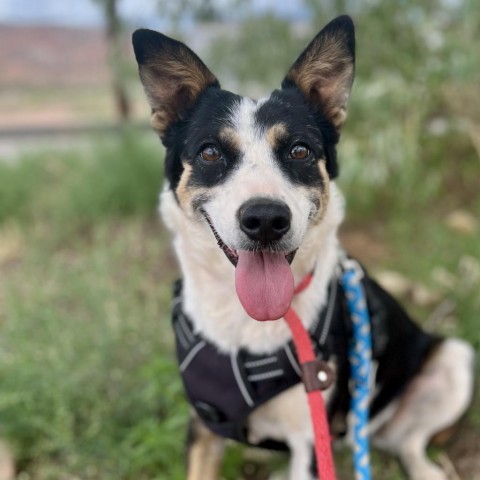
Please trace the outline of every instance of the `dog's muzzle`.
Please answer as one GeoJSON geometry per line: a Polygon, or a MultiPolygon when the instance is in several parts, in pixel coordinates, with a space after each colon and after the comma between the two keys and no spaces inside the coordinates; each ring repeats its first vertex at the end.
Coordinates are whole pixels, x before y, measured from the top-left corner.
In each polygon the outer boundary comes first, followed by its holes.
{"type": "Polygon", "coordinates": [[[218,245],[231,263],[235,266],[235,287],[240,302],[250,317],[260,321],[275,320],[282,317],[289,308],[294,292],[294,278],[290,265],[296,253],[296,249],[290,251],[281,247],[284,235],[290,230],[291,220],[291,212],[286,204],[275,201],[260,199],[254,199],[242,205],[237,214],[239,224],[242,231],[248,238],[248,242],[244,248],[237,250],[227,245],[216,230],[212,220],[206,211],[202,210],[203,215],[212,230],[218,245]]]}
{"type": "MultiPolygon", "coordinates": [[[[289,207],[284,203],[273,200],[260,198],[248,200],[239,209],[237,215],[240,228],[252,242],[252,247],[248,250],[257,251],[266,251],[275,252],[280,250],[278,246],[279,242],[290,229],[292,214],[289,207]]],[[[238,261],[238,251],[228,246],[217,231],[209,214],[203,208],[200,212],[208,224],[216,240],[218,245],[232,265],[236,268],[238,261]]],[[[285,255],[287,262],[291,264],[297,252],[297,248],[289,251],[285,255]]]]}

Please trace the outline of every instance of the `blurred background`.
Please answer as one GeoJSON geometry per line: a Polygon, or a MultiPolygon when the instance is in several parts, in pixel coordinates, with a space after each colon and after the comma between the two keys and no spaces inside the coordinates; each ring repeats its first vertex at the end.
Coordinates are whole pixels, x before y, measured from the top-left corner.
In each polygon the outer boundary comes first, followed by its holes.
{"type": "MultiPolygon", "coordinates": [[[[186,41],[216,73],[225,88],[257,97],[278,86],[288,67],[313,35],[336,14],[349,13],[357,25],[357,71],[347,124],[340,144],[341,186],[347,197],[348,215],[341,233],[345,245],[391,290],[430,331],[467,338],[480,349],[480,71],[480,11],[475,0],[411,0],[384,2],[377,0],[245,0],[0,0],[0,480],[153,480],[179,480],[185,478],[183,451],[187,411],[172,351],[169,310],[171,283],[178,273],[167,236],[156,214],[158,192],[161,187],[163,148],[148,127],[149,110],[138,79],[129,39],[134,28],[150,27],[186,41]]],[[[452,479],[480,479],[480,403],[477,399],[452,441],[443,449],[431,449],[431,455],[449,471],[452,479]]],[[[223,479],[265,480],[269,473],[285,466],[284,458],[233,447],[228,450],[223,479]]],[[[373,460],[377,478],[397,480],[403,477],[394,460],[377,453],[373,460]]],[[[339,453],[338,469],[344,479],[352,478],[350,452],[339,453]]]]}

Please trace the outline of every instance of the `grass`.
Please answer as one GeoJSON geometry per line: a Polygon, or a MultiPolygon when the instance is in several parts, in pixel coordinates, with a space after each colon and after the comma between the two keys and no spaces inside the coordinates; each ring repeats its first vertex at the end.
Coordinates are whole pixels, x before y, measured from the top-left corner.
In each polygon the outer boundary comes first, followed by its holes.
{"type": "Polygon", "coordinates": [[[34,154],[26,156],[18,162],[0,163],[0,178],[2,178],[2,188],[0,192],[0,222],[8,222],[11,218],[26,224],[36,223],[51,223],[55,228],[55,236],[63,236],[67,238],[80,230],[104,219],[149,213],[154,211],[162,178],[160,149],[148,141],[144,143],[134,140],[135,133],[126,131],[120,144],[105,142],[97,144],[94,152],[43,152],[39,155],[34,154]]]}
{"type": "MultiPolygon", "coordinates": [[[[180,383],[171,381],[176,375],[176,368],[172,360],[168,315],[163,307],[171,296],[167,278],[173,274],[161,265],[171,265],[165,258],[165,242],[150,221],[130,219],[121,225],[113,221],[97,227],[87,236],[54,248],[26,245],[18,262],[2,280],[2,309],[1,374],[3,389],[0,398],[0,423],[3,435],[11,440],[24,468],[51,468],[50,462],[67,473],[82,473],[82,478],[157,478],[154,472],[173,472],[181,464],[178,444],[168,442],[168,432],[177,433],[185,418],[180,383]]],[[[58,474],[38,478],[58,478],[58,474]]]]}
{"type": "MultiPolygon", "coordinates": [[[[13,447],[19,470],[32,479],[42,480],[77,477],[84,479],[184,479],[183,445],[187,409],[173,356],[169,317],[170,283],[177,274],[167,238],[154,213],[161,179],[159,149],[148,142],[137,142],[128,133],[122,138],[95,146],[92,152],[50,153],[27,156],[13,163],[0,163],[2,183],[0,210],[0,382],[0,434],[13,447]]],[[[445,212],[433,202],[405,197],[405,204],[395,204],[392,193],[391,204],[367,215],[362,205],[352,211],[350,225],[369,225],[394,254],[371,266],[395,268],[413,279],[434,287],[432,271],[440,262],[457,281],[441,294],[456,301],[454,332],[480,344],[476,319],[479,309],[475,274],[468,289],[461,278],[462,258],[480,258],[480,247],[474,237],[449,230],[442,219],[445,212]],[[426,212],[419,225],[416,211],[420,208],[426,212]]],[[[224,478],[234,480],[240,470],[257,472],[244,478],[259,480],[281,460],[250,459],[243,449],[230,449],[224,469],[224,478]]],[[[400,474],[394,461],[375,455],[374,467],[395,480],[400,474]]],[[[385,193],[383,188],[370,186],[368,204],[375,204],[385,193]]],[[[350,472],[350,454],[343,453],[339,465],[340,471],[350,472]]],[[[468,427],[480,431],[478,414],[472,413],[468,427]]],[[[351,188],[348,173],[343,187],[351,188]]],[[[452,328],[450,324],[438,326],[445,331],[452,328]]]]}
{"type": "Polygon", "coordinates": [[[2,183],[2,196],[12,202],[2,201],[2,226],[0,232],[0,322],[2,333],[0,343],[0,376],[3,388],[0,397],[0,434],[13,446],[20,470],[28,471],[35,478],[57,478],[75,473],[85,478],[165,478],[157,472],[169,473],[167,478],[178,478],[182,455],[178,433],[187,413],[172,356],[168,313],[164,306],[170,299],[170,281],[174,274],[164,235],[154,214],[160,180],[160,162],[153,153],[127,137],[117,143],[99,146],[95,153],[96,163],[80,154],[50,154],[22,159],[14,164],[1,164],[2,174],[8,171],[8,182],[2,183]]]}

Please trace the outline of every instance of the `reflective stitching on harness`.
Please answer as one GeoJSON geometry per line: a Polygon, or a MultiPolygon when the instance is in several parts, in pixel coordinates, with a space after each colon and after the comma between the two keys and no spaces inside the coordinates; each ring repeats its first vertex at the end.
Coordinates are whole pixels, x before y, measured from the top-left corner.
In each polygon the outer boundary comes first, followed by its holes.
{"type": "Polygon", "coordinates": [[[284,375],[284,370],[282,369],[278,369],[276,370],[271,370],[273,371],[257,374],[251,375],[247,377],[248,381],[259,381],[266,380],[280,376],[284,375]]]}
{"type": "Polygon", "coordinates": [[[198,352],[206,345],[206,341],[201,341],[196,345],[195,345],[180,365],[180,371],[183,372],[189,365],[198,352]]]}
{"type": "Polygon", "coordinates": [[[230,356],[232,368],[235,378],[236,382],[243,397],[245,401],[249,407],[253,407],[254,403],[244,383],[241,375],[239,369],[237,362],[237,356],[234,352],[230,356]]]}
{"type": "Polygon", "coordinates": [[[269,357],[262,359],[252,361],[248,361],[244,363],[245,367],[248,368],[254,368],[274,363],[278,360],[276,356],[271,356],[273,357],[269,357]]]}
{"type": "Polygon", "coordinates": [[[184,316],[183,313],[179,313],[178,317],[178,321],[183,332],[187,338],[190,343],[194,343],[195,339],[195,338],[188,326],[184,316]]]}
{"type": "Polygon", "coordinates": [[[190,345],[186,338],[185,337],[183,332],[179,325],[177,327],[177,324],[174,324],[173,327],[182,346],[186,351],[188,349],[190,345]]]}
{"type": "Polygon", "coordinates": [[[301,371],[299,365],[294,356],[289,345],[287,344],[284,348],[285,351],[288,359],[289,360],[292,367],[297,374],[301,377],[301,371]]]}
{"type": "Polygon", "coordinates": [[[337,294],[338,282],[334,281],[332,286],[330,294],[328,301],[327,311],[319,340],[320,347],[324,345],[327,339],[328,335],[330,331],[330,326],[332,321],[336,295],[337,294]]]}

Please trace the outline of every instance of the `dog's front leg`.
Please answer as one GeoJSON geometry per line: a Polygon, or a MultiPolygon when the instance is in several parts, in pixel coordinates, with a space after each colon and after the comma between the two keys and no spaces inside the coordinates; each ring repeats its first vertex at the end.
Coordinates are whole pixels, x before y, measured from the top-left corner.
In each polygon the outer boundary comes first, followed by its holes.
{"type": "Polygon", "coordinates": [[[289,470],[289,480],[313,480],[318,478],[315,473],[316,469],[316,465],[314,461],[313,451],[313,447],[312,443],[304,438],[300,438],[290,445],[291,450],[291,454],[289,470]]]}
{"type": "Polygon", "coordinates": [[[224,451],[224,439],[216,435],[205,427],[196,414],[192,413],[190,420],[188,440],[187,441],[187,480],[218,480],[224,451]]]}

